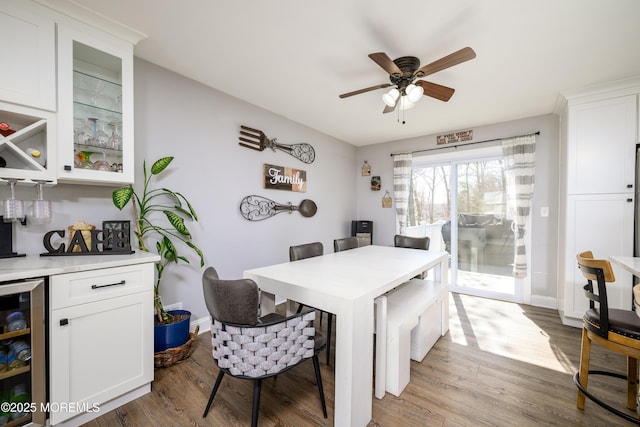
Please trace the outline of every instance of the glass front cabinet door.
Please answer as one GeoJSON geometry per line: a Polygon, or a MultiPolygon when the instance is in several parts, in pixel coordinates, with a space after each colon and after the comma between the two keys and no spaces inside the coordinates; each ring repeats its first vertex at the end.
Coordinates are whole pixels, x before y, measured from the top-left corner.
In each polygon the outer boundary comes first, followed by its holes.
{"type": "Polygon", "coordinates": [[[134,183],[133,152],[133,45],[115,37],[92,28],[74,28],[58,25],[58,96],[59,102],[58,181],[72,183],[121,184],[134,183]]]}

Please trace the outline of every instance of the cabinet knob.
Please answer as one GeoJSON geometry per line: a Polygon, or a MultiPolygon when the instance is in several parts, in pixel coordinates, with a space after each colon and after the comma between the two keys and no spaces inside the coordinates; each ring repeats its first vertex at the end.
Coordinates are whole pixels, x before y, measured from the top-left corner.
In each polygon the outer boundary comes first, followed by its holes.
{"type": "Polygon", "coordinates": [[[628,188],[633,188],[633,185],[632,184],[628,184],[627,187],[628,188]]]}
{"type": "Polygon", "coordinates": [[[632,198],[628,198],[627,201],[627,202],[631,202],[634,200],[632,198]]]}
{"type": "Polygon", "coordinates": [[[68,325],[69,321],[67,318],[64,318],[59,321],[60,326],[63,326],[68,325]]]}

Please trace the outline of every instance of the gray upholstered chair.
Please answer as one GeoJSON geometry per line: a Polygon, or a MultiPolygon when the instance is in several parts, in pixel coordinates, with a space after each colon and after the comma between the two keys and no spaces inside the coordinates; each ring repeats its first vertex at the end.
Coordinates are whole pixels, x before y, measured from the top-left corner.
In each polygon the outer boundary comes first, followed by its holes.
{"type": "Polygon", "coordinates": [[[414,237],[402,235],[394,235],[394,247],[400,247],[418,249],[429,250],[430,238],[428,237],[414,237]]]}
{"type": "MultiPolygon", "coordinates": [[[[428,250],[430,243],[430,237],[414,237],[402,235],[394,235],[394,246],[399,247],[415,249],[428,250]]],[[[427,275],[427,272],[423,272],[415,278],[425,279],[427,275]]]]}
{"type": "MultiPolygon", "coordinates": [[[[304,259],[323,255],[324,251],[323,244],[320,242],[314,242],[305,244],[290,246],[289,251],[289,255],[290,261],[296,261],[304,259]]],[[[331,338],[332,333],[333,315],[332,313],[328,313],[327,340],[326,363],[329,364],[330,360],[331,338]]],[[[299,314],[305,306],[300,304],[297,311],[299,314]]],[[[322,311],[321,313],[320,324],[322,324],[322,311]]]]}
{"type": "Polygon", "coordinates": [[[261,383],[263,379],[280,374],[310,358],[313,362],[324,418],[328,418],[317,354],[326,347],[324,338],[313,326],[315,311],[302,312],[286,318],[275,314],[271,314],[262,318],[258,317],[259,299],[258,285],[251,279],[221,280],[213,267],[208,267],[203,274],[203,288],[206,305],[212,319],[212,353],[219,372],[203,415],[206,417],[225,374],[242,379],[254,380],[252,414],[252,426],[257,426],[259,412],[261,383]]]}
{"type": "Polygon", "coordinates": [[[344,250],[355,249],[359,246],[357,237],[345,237],[347,238],[334,239],[334,252],[339,252],[344,250]]]}

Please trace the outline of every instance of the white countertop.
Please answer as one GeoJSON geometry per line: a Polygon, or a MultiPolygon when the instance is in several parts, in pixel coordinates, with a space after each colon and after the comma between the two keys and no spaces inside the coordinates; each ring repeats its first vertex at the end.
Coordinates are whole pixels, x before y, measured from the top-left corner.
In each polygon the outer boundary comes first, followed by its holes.
{"type": "Polygon", "coordinates": [[[0,259],[0,282],[5,281],[18,280],[27,278],[47,276],[58,274],[138,264],[159,261],[160,257],[156,254],[141,251],[137,251],[133,254],[115,255],[85,255],[51,256],[28,255],[24,257],[19,257],[0,259]]]}

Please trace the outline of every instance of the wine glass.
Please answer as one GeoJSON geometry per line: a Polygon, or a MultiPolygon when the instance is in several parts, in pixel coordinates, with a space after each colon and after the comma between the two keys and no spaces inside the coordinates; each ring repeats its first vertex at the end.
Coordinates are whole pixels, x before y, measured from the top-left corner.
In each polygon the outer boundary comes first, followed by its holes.
{"type": "Polygon", "coordinates": [[[23,201],[15,198],[15,184],[22,179],[12,178],[5,178],[8,182],[10,190],[10,197],[4,200],[3,217],[3,221],[8,223],[11,222],[18,222],[24,219],[25,216],[24,211],[24,205],[23,201]]]}
{"type": "Polygon", "coordinates": [[[48,200],[44,200],[43,193],[44,185],[48,182],[52,182],[45,180],[33,180],[36,184],[37,190],[37,198],[33,201],[31,222],[35,224],[47,224],[51,222],[51,202],[48,200]]]}

